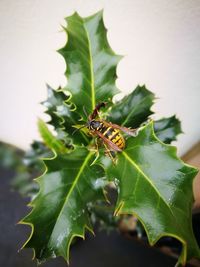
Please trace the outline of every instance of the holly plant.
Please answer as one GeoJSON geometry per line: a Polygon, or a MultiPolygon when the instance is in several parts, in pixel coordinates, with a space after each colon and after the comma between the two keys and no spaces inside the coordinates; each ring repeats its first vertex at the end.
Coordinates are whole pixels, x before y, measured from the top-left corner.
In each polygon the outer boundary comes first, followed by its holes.
{"type": "Polygon", "coordinates": [[[48,98],[42,103],[46,108],[46,112],[51,118],[48,124],[54,127],[54,134],[49,130],[48,125],[41,120],[37,123],[45,145],[51,153],[44,158],[45,171],[36,181],[39,186],[39,191],[30,204],[32,210],[20,223],[30,225],[32,229],[30,236],[23,247],[33,248],[35,258],[40,262],[59,256],[69,261],[70,245],[75,237],[85,237],[85,231],[93,232],[92,208],[95,203],[105,203],[109,200],[105,190],[109,184],[114,184],[118,193],[117,200],[114,204],[113,217],[123,214],[133,215],[139,220],[146,232],[150,245],[154,245],[160,238],[167,236],[175,238],[182,243],[182,251],[179,257],[178,264],[183,265],[193,257],[200,258],[200,252],[194,236],[191,221],[191,212],[193,201],[192,185],[197,169],[184,163],[177,155],[176,147],[169,145],[181,131],[180,121],[174,116],[154,121],[150,117],[153,112],[151,108],[156,97],[144,85],[138,87],[119,101],[113,103],[113,97],[120,92],[115,84],[116,78],[116,68],[121,56],[115,54],[108,44],[107,31],[104,25],[101,11],[89,17],[83,18],[76,13],[66,18],[67,27],[63,28],[67,35],[67,43],[58,51],[64,58],[67,66],[65,74],[67,79],[67,85],[63,88],[54,89],[48,85],[48,98]],[[101,120],[129,128],[137,128],[136,136],[130,136],[122,133],[125,139],[125,148],[120,152],[116,152],[114,162],[105,153],[104,141],[97,149],[96,139],[87,126],[88,117],[98,104],[103,102],[107,103],[105,107],[101,109],[98,115],[101,120]]]}

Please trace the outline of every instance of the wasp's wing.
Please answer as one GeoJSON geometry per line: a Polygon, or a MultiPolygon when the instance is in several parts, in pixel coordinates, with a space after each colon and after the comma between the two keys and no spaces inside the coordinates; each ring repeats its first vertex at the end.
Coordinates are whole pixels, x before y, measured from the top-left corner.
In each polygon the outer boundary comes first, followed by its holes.
{"type": "Polygon", "coordinates": [[[133,129],[117,125],[118,124],[114,124],[107,122],[106,123],[107,125],[113,128],[121,130],[123,132],[124,132],[129,135],[134,136],[135,136],[135,133],[137,129],[133,129]]]}
{"type": "Polygon", "coordinates": [[[114,151],[122,152],[121,151],[123,150],[121,149],[115,144],[107,138],[100,132],[98,131],[93,132],[100,137],[103,141],[109,148],[110,149],[114,151]]]}

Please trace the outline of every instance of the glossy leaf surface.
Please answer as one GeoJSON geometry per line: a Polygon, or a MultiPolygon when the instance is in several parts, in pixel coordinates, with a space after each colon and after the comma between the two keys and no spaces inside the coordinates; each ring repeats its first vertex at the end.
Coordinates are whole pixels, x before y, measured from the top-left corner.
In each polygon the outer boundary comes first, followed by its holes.
{"type": "Polygon", "coordinates": [[[152,114],[151,107],[154,101],[154,94],[148,90],[147,90],[145,86],[138,86],[133,92],[126,96],[120,101],[114,104],[109,113],[108,120],[119,125],[123,125],[123,126],[135,128],[139,127],[141,123],[145,122],[148,118],[148,116],[152,114]]]}
{"type": "Polygon", "coordinates": [[[86,18],[82,18],[76,12],[71,16],[66,18],[67,24],[66,32],[68,37],[66,45],[61,49],[59,51],[64,58],[67,65],[66,74],[68,83],[65,89],[71,92],[72,96],[72,101],[76,106],[80,114],[84,116],[83,109],[83,105],[87,109],[88,113],[92,112],[98,102],[105,101],[114,96],[118,91],[115,85],[116,71],[116,66],[121,57],[114,54],[107,41],[107,33],[103,21],[102,12],[99,12],[94,15],[86,18]]]}
{"type": "MultiPolygon", "coordinates": [[[[24,219],[24,223],[32,225],[32,233],[25,246],[34,248],[36,257],[40,261],[60,255],[68,260],[70,244],[74,236],[84,236],[85,227],[91,230],[91,224],[89,218],[90,212],[95,210],[91,209],[91,204],[104,199],[102,189],[106,183],[104,179],[104,170],[97,162],[103,163],[110,179],[116,181],[119,193],[115,214],[123,213],[136,214],[145,228],[151,244],[155,243],[160,237],[169,235],[178,238],[183,245],[183,251],[180,258],[180,262],[184,263],[193,256],[199,257],[198,248],[192,232],[191,219],[191,208],[193,200],[192,191],[192,180],[196,173],[196,169],[184,164],[176,155],[175,148],[164,144],[158,140],[153,131],[154,126],[157,135],[165,142],[171,142],[181,130],[179,121],[174,117],[158,120],[155,125],[146,123],[152,113],[151,108],[155,99],[154,94],[143,86],[139,86],[130,94],[114,105],[110,100],[118,91],[115,85],[116,73],[116,67],[120,57],[114,54],[107,42],[106,31],[102,18],[102,11],[90,17],[82,18],[76,13],[66,19],[67,23],[66,33],[68,38],[65,46],[59,51],[66,61],[67,86],[63,89],[54,90],[48,87],[48,99],[43,103],[47,108],[47,112],[51,117],[49,124],[53,125],[58,134],[56,137],[51,134],[42,122],[40,131],[46,144],[59,154],[52,159],[45,160],[46,171],[38,180],[40,190],[37,196],[31,204],[33,211],[24,219]],[[99,159],[91,166],[94,161],[94,155],[93,151],[94,138],[80,131],[73,134],[75,128],[85,124],[89,115],[84,114],[83,107],[90,115],[96,104],[103,101],[109,101],[109,107],[101,116],[111,122],[122,126],[136,128],[146,124],[141,130],[137,137],[132,137],[126,140],[126,149],[121,153],[116,153],[116,165],[107,165],[103,160],[104,146],[101,146],[99,159]],[[63,144],[60,139],[65,140],[65,135],[70,139],[65,141],[66,146],[70,148],[70,152],[63,150],[63,144]],[[75,150],[71,149],[71,140],[75,150]]],[[[98,216],[104,219],[108,216],[98,211],[98,216]]]]}
{"type": "Polygon", "coordinates": [[[55,129],[60,128],[60,125],[62,121],[62,119],[57,113],[59,109],[63,109],[63,107],[64,101],[68,101],[70,97],[69,95],[63,93],[61,89],[59,88],[56,90],[54,90],[51,86],[47,84],[47,98],[46,100],[42,102],[42,104],[46,109],[45,113],[47,113],[50,117],[50,121],[47,122],[55,127],[55,129]]]}
{"type": "Polygon", "coordinates": [[[71,102],[70,100],[70,96],[65,93],[62,89],[59,89],[55,90],[48,85],[47,87],[48,93],[48,95],[47,100],[42,103],[47,109],[45,112],[49,115],[51,119],[48,123],[55,127],[55,131],[56,130],[58,135],[58,139],[60,139],[64,140],[68,144],[72,142],[79,145],[82,144],[88,144],[89,142],[89,138],[84,134],[80,131],[78,131],[74,134],[73,134],[75,130],[74,126],[78,124],[82,124],[86,123],[84,121],[80,121],[82,117],[81,116],[77,111],[75,107],[71,102]]]}
{"type": "Polygon", "coordinates": [[[127,142],[127,147],[118,157],[118,162],[116,166],[112,165],[108,168],[107,172],[110,178],[114,180],[118,187],[119,196],[116,206],[115,214],[133,214],[137,216],[142,223],[147,233],[149,241],[152,245],[163,236],[171,236],[177,238],[183,245],[182,253],[179,260],[184,265],[187,259],[193,257],[199,257],[200,253],[196,242],[193,233],[191,221],[191,209],[193,200],[192,187],[193,179],[197,172],[196,169],[183,163],[176,155],[176,148],[165,144],[159,141],[155,135],[153,129],[153,122],[143,127],[136,138],[129,138],[127,142]]]}
{"type": "MultiPolygon", "coordinates": [[[[111,107],[109,114],[107,119],[113,123],[114,123],[128,127],[136,128],[148,120],[149,116],[154,113],[151,109],[154,103],[155,99],[155,95],[144,86],[138,86],[133,92],[126,96],[120,101],[119,101],[111,107]]],[[[165,143],[170,143],[175,140],[178,134],[182,133],[181,128],[181,124],[179,120],[174,116],[170,117],[161,119],[154,122],[154,128],[155,132],[159,139],[165,143]]]]}
{"type": "Polygon", "coordinates": [[[40,186],[40,190],[37,196],[31,204],[33,208],[32,212],[21,222],[32,226],[33,231],[25,247],[29,247],[34,248],[36,258],[40,261],[60,255],[69,261],[69,247],[72,240],[76,235],[84,238],[85,228],[86,228],[92,231],[88,213],[88,204],[96,200],[104,198],[102,188],[105,184],[103,168],[97,165],[90,166],[93,157],[93,153],[84,148],[78,148],[69,154],[60,154],[53,159],[45,161],[47,169],[45,174],[36,180],[40,186]]]}
{"type": "Polygon", "coordinates": [[[58,153],[67,153],[68,151],[68,150],[63,143],[54,136],[48,128],[45,122],[40,119],[38,121],[38,129],[43,140],[47,147],[48,147],[52,150],[53,150],[58,153]]]}
{"type": "Polygon", "coordinates": [[[181,133],[182,133],[180,120],[175,117],[177,116],[172,116],[168,118],[165,118],[155,121],[154,126],[154,130],[156,134],[157,137],[163,142],[168,144],[176,140],[176,136],[181,133]]]}

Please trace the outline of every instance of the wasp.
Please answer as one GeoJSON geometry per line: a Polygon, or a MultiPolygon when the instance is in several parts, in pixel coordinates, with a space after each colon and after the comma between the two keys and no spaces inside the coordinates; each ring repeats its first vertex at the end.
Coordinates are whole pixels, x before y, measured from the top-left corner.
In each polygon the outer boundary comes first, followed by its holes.
{"type": "MultiPolygon", "coordinates": [[[[99,139],[101,139],[106,149],[106,153],[111,157],[112,161],[115,155],[115,152],[122,152],[125,147],[125,140],[121,133],[122,132],[132,136],[135,136],[135,131],[138,129],[132,129],[117,125],[118,124],[113,124],[99,118],[99,111],[101,108],[106,106],[106,102],[102,102],[98,104],[97,104],[91,115],[89,115],[88,120],[86,126],[88,128],[89,132],[92,136],[96,137],[99,139]]],[[[98,148],[98,144],[96,143],[97,144],[97,148],[98,148]]],[[[87,114],[85,110],[86,116],[87,114]]]]}

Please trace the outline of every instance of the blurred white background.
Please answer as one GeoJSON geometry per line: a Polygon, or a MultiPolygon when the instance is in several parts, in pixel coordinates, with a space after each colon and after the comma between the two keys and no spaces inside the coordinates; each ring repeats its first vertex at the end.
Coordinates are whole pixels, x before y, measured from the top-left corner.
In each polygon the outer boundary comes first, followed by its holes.
{"type": "Polygon", "coordinates": [[[200,139],[200,114],[199,110],[200,102],[200,0],[175,0],[171,1],[165,0],[111,0],[107,1],[93,0],[17,0],[0,0],[0,114],[1,118],[0,129],[0,139],[23,148],[27,148],[33,139],[39,139],[36,122],[38,117],[46,118],[43,113],[44,109],[39,103],[46,98],[46,82],[56,88],[60,85],[65,85],[66,81],[64,76],[65,64],[63,58],[55,51],[64,45],[66,38],[65,34],[61,31],[61,24],[65,25],[64,17],[71,15],[74,11],[78,11],[81,16],[88,16],[104,7],[104,18],[105,24],[108,29],[108,38],[111,46],[116,53],[125,55],[117,69],[118,76],[117,85],[124,93],[128,93],[139,84],[146,84],[147,88],[156,93],[158,99],[153,109],[157,113],[156,118],[176,114],[182,120],[182,127],[185,134],[180,135],[177,142],[179,154],[183,154],[196,142],[200,139]]]}

